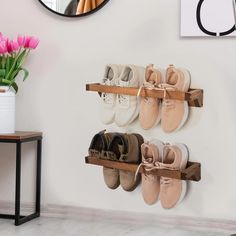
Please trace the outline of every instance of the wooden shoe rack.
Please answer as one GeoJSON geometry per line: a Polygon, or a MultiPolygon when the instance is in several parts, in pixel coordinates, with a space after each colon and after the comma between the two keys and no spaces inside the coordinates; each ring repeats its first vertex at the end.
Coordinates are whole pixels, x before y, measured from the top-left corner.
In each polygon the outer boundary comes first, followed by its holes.
{"type": "MultiPolygon", "coordinates": [[[[189,106],[192,107],[203,107],[203,90],[201,89],[191,89],[187,92],[175,91],[167,91],[166,94],[166,98],[169,99],[179,100],[184,101],[188,101],[189,106]]],[[[86,91],[98,92],[100,96],[102,92],[103,93],[107,93],[120,94],[126,95],[137,96],[139,89],[137,88],[132,88],[113,86],[102,85],[98,83],[94,83],[92,84],[87,84],[86,87],[86,91]]],[[[145,97],[152,97],[162,99],[164,98],[164,90],[162,89],[148,89],[142,88],[141,93],[140,91],[140,96],[145,97]]]]}
{"type": "MultiPolygon", "coordinates": [[[[186,169],[182,171],[174,170],[158,169],[158,170],[149,171],[148,174],[153,174],[159,176],[167,177],[175,179],[187,180],[192,181],[197,181],[197,182],[201,180],[201,164],[199,163],[192,162],[188,162],[187,167],[186,169]]],[[[100,159],[96,157],[91,157],[89,156],[85,158],[85,162],[88,164],[107,167],[107,168],[111,168],[120,170],[124,170],[132,172],[136,172],[138,165],[136,164],[127,163],[115,161],[106,160],[100,159]]],[[[145,173],[145,170],[142,166],[139,170],[139,173],[145,173]]]]}
{"type": "MultiPolygon", "coordinates": [[[[98,83],[86,84],[86,91],[99,92],[97,93],[101,96],[102,93],[122,94],[124,95],[137,96],[138,92],[140,97],[150,97],[162,99],[164,98],[183,101],[187,101],[190,107],[203,107],[203,89],[191,89],[187,92],[175,91],[165,91],[162,89],[150,89],[142,88],[140,92],[138,88],[131,88],[114,86],[110,86],[104,85],[98,83]]],[[[192,181],[197,181],[197,182],[201,180],[201,164],[193,162],[188,162],[186,169],[181,171],[177,170],[157,169],[147,173],[148,174],[154,174],[158,176],[169,177],[169,178],[185,180],[192,181]]],[[[105,160],[95,157],[88,156],[85,159],[86,164],[90,164],[110,168],[121,170],[124,170],[132,172],[136,172],[138,165],[136,164],[127,163],[116,161],[105,160]]],[[[142,166],[139,170],[139,173],[145,173],[145,170],[142,166]]]]}

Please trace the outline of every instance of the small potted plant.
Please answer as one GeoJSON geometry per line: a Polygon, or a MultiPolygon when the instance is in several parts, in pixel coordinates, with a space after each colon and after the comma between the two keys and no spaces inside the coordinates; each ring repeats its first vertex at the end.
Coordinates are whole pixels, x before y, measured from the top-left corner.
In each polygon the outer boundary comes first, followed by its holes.
{"type": "Polygon", "coordinates": [[[23,71],[23,82],[28,77],[29,73],[23,66],[25,61],[31,50],[35,49],[38,45],[39,41],[37,38],[29,36],[18,36],[17,39],[10,40],[8,37],[4,36],[0,32],[0,134],[7,134],[15,132],[15,94],[18,92],[18,88],[16,80],[19,72],[23,71]]]}

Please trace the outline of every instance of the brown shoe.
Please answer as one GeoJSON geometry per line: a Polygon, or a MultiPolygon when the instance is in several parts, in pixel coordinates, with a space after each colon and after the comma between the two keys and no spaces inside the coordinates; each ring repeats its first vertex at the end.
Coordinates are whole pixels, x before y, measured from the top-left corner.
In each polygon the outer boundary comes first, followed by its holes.
{"type": "MultiPolygon", "coordinates": [[[[113,138],[108,148],[108,156],[111,158],[109,159],[118,160],[122,162],[133,163],[139,164],[141,161],[141,154],[140,147],[141,145],[144,141],[142,136],[138,134],[126,134],[122,135],[118,134],[113,137],[113,138]]],[[[135,173],[134,173],[127,171],[121,170],[119,171],[120,179],[120,183],[122,187],[125,191],[132,191],[136,188],[140,181],[140,174],[135,180],[135,173]]]]}
{"type": "Polygon", "coordinates": [[[107,150],[108,145],[108,141],[106,137],[105,136],[105,130],[96,134],[93,138],[90,144],[89,149],[88,151],[90,156],[100,158],[104,155],[106,150],[107,150]]]}

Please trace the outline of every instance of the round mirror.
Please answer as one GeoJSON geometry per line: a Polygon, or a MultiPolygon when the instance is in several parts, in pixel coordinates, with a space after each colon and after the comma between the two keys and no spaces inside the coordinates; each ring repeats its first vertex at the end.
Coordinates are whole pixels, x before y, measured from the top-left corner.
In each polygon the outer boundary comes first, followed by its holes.
{"type": "Polygon", "coordinates": [[[49,10],[57,14],[68,17],[79,17],[88,15],[93,13],[102,8],[109,0],[39,0],[40,3],[49,10]]]}

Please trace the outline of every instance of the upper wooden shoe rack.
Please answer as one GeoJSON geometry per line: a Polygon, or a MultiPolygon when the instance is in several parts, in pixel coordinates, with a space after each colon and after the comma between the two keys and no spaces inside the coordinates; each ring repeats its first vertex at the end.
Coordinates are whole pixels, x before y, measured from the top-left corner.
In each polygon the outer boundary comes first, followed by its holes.
{"type": "MultiPolygon", "coordinates": [[[[203,107],[203,90],[201,89],[191,89],[187,92],[175,91],[166,91],[166,99],[170,99],[184,101],[188,101],[189,106],[194,107],[203,107]]],[[[87,84],[86,86],[86,90],[89,91],[98,92],[100,96],[102,92],[103,93],[107,93],[120,94],[126,95],[137,96],[139,89],[137,88],[130,88],[126,87],[112,86],[102,85],[98,83],[94,83],[92,84],[87,84]]],[[[151,97],[156,98],[163,99],[165,93],[163,89],[148,89],[142,88],[140,94],[141,97],[151,97]]]]}
{"type": "MultiPolygon", "coordinates": [[[[157,169],[155,170],[146,172],[144,168],[142,166],[139,170],[139,173],[142,173],[153,174],[157,176],[161,176],[176,179],[186,180],[193,181],[200,181],[201,179],[201,164],[199,163],[192,162],[188,162],[186,169],[182,170],[183,171],[177,170],[157,169]]],[[[89,156],[85,158],[85,162],[88,164],[96,165],[105,167],[110,168],[132,172],[136,172],[138,166],[137,164],[127,163],[123,162],[106,160],[95,157],[94,157],[89,156]]]]}

